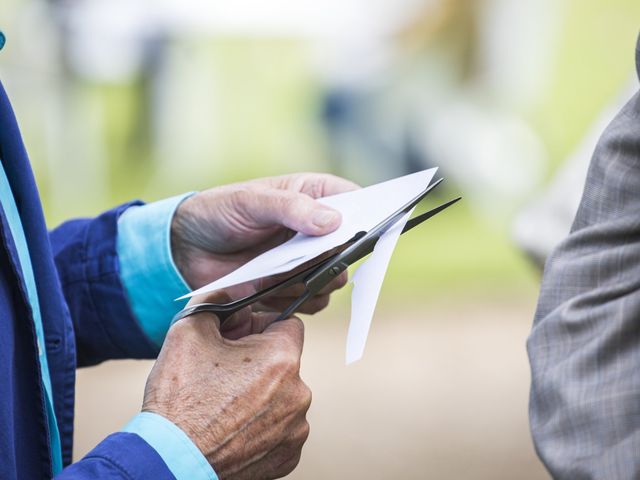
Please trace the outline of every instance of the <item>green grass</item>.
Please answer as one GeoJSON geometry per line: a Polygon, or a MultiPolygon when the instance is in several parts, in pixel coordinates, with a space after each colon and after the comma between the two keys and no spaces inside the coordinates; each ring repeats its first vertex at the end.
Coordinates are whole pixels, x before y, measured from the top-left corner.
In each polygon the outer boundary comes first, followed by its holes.
{"type": "Polygon", "coordinates": [[[546,94],[531,117],[549,152],[553,167],[565,159],[602,109],[615,97],[623,85],[627,84],[635,74],[635,47],[639,29],[640,3],[635,0],[565,0],[565,16],[561,24],[560,41],[556,48],[553,70],[546,94]]]}

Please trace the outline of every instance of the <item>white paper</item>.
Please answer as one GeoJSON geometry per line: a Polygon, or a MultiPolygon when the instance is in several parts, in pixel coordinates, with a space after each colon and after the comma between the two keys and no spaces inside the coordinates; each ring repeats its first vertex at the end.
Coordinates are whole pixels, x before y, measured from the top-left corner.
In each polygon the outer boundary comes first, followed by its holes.
{"type": "Polygon", "coordinates": [[[352,281],[354,285],[352,293],[351,316],[347,338],[346,355],[346,365],[350,364],[361,359],[363,355],[372,319],[386,271],[397,242],[407,221],[411,217],[412,210],[389,229],[377,242],[371,255],[354,273],[352,281]]]}
{"type": "MultiPolygon", "coordinates": [[[[323,198],[319,201],[338,210],[342,215],[342,225],[335,231],[323,237],[312,237],[298,234],[285,243],[266,252],[224,277],[188,294],[184,298],[226,288],[238,284],[289,271],[327,251],[344,243],[360,231],[368,231],[413,199],[429,185],[437,169],[433,168],[355,191],[323,198]]],[[[358,268],[353,277],[352,305],[351,320],[347,337],[346,363],[350,364],[360,359],[364,351],[372,318],[387,268],[399,237],[412,211],[398,221],[382,235],[369,258],[358,268]]]]}
{"type": "Polygon", "coordinates": [[[341,226],[335,231],[325,236],[315,237],[298,234],[288,241],[262,254],[224,277],[186,295],[180,298],[185,298],[210,292],[275,274],[287,272],[327,251],[344,243],[353,237],[356,233],[369,230],[407,203],[427,187],[436,172],[436,167],[365,188],[319,199],[322,203],[338,210],[342,216],[341,226]]]}

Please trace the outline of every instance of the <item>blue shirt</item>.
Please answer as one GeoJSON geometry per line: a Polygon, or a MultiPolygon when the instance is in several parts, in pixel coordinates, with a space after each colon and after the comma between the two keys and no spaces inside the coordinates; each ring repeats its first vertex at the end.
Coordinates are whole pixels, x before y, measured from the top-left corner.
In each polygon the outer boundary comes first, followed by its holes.
{"type": "MultiPolygon", "coordinates": [[[[11,226],[4,208],[0,208],[0,419],[0,468],[2,479],[51,478],[55,467],[55,437],[51,422],[55,421],[59,433],[64,469],[56,478],[68,480],[87,480],[98,478],[129,480],[175,480],[176,476],[151,443],[153,439],[149,433],[115,432],[103,440],[85,456],[72,464],[75,373],[77,367],[94,365],[106,360],[128,358],[156,358],[159,349],[144,332],[135,316],[120,275],[121,271],[117,247],[119,219],[128,208],[142,204],[136,201],[115,207],[92,218],[73,218],[51,230],[47,229],[36,184],[13,110],[3,85],[0,80],[0,160],[10,186],[10,195],[5,188],[5,202],[15,203],[20,218],[12,217],[11,226]],[[27,273],[34,276],[39,304],[39,315],[43,328],[49,380],[43,372],[33,306],[34,295],[28,293],[27,273]],[[16,241],[20,227],[26,239],[28,250],[22,247],[19,255],[16,241]],[[52,404],[45,389],[45,381],[51,384],[54,415],[48,415],[52,404]],[[24,273],[26,254],[32,267],[24,273]]],[[[187,458],[197,450],[187,442],[191,450],[180,457],[187,458]]],[[[196,466],[193,474],[178,475],[199,478],[196,466]]],[[[177,439],[176,450],[183,445],[177,439]]]]}
{"type": "MultiPolygon", "coordinates": [[[[187,292],[188,288],[174,264],[171,256],[170,241],[170,226],[175,209],[188,194],[148,205],[131,207],[122,214],[118,223],[117,249],[120,261],[121,278],[130,300],[131,306],[142,329],[153,343],[160,346],[168,330],[171,318],[183,305],[172,300],[187,292]]],[[[51,382],[45,347],[43,328],[36,284],[24,231],[13,194],[4,169],[0,162],[0,202],[6,216],[16,246],[34,322],[37,339],[42,381],[46,395],[46,407],[54,475],[62,470],[60,436],[54,411],[51,382]]],[[[217,476],[203,455],[183,431],[171,422],[160,415],[144,412],[133,418],[122,431],[137,434],[154,448],[177,479],[217,480],[217,476]]]]}

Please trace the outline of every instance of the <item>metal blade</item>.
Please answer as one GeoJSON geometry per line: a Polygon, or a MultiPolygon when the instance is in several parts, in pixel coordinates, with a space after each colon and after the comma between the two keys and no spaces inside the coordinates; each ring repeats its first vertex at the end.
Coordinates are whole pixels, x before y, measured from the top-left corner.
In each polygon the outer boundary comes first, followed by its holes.
{"type": "Polygon", "coordinates": [[[462,199],[462,197],[458,197],[447,202],[431,210],[409,220],[406,224],[402,232],[402,234],[410,230],[419,225],[428,219],[434,216],[447,208],[462,199]]]}

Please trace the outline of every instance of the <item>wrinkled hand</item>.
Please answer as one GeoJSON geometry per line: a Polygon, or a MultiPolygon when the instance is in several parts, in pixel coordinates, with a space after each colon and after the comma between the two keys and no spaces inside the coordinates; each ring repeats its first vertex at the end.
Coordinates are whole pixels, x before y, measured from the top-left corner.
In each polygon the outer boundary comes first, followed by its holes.
{"type": "Polygon", "coordinates": [[[291,472],[299,462],[302,447],[310,430],[305,416],[311,401],[311,392],[299,377],[300,359],[303,344],[304,330],[302,322],[296,318],[270,324],[277,316],[272,313],[253,313],[246,309],[238,313],[250,317],[241,323],[251,325],[250,334],[237,341],[227,340],[220,335],[217,317],[210,313],[203,313],[185,318],[177,323],[170,329],[158,358],[148,378],[144,396],[143,410],[164,416],[183,430],[203,453],[221,479],[240,480],[255,480],[279,478],[291,472]]]}
{"type": "MultiPolygon", "coordinates": [[[[317,236],[327,234],[339,227],[341,220],[339,212],[321,204],[313,199],[356,189],[357,185],[335,176],[326,174],[297,174],[258,180],[214,188],[197,194],[184,201],[176,211],[171,228],[171,238],[173,258],[188,284],[193,288],[198,288],[229,273],[261,253],[287,240],[296,232],[317,236]]],[[[314,313],[327,306],[332,291],[345,285],[348,279],[345,272],[314,298],[307,301],[298,310],[303,313],[314,313]]],[[[293,286],[260,303],[258,307],[266,310],[283,311],[301,292],[301,286],[293,286]]],[[[275,282],[276,278],[256,280],[251,284],[231,288],[226,291],[234,297],[246,296],[275,282]]]]}

